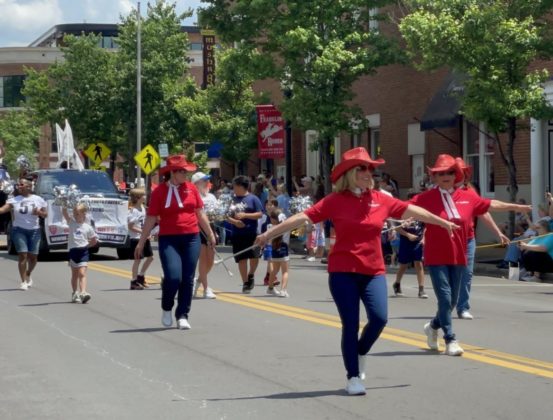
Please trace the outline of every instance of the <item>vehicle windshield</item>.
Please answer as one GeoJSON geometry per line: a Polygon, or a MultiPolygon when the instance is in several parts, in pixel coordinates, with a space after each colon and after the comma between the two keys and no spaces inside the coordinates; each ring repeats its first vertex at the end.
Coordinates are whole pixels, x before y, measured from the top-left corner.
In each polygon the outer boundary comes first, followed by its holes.
{"type": "Polygon", "coordinates": [[[39,178],[39,182],[36,187],[36,194],[48,194],[53,195],[53,187],[63,185],[67,186],[75,184],[82,194],[102,194],[117,195],[119,194],[114,184],[107,174],[101,172],[87,171],[70,171],[49,172],[41,174],[39,178]]]}

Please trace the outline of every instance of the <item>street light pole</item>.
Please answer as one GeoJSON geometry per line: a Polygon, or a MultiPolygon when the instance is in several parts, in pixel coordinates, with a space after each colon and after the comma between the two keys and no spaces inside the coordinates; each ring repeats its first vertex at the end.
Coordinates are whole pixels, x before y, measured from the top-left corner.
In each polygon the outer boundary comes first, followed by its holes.
{"type": "MultiPolygon", "coordinates": [[[[142,123],[142,108],[141,104],[142,98],[141,73],[141,25],[140,2],[138,2],[137,5],[137,83],[137,149],[137,153],[140,152],[142,139],[141,137],[142,123]]],[[[141,188],[141,169],[139,165],[137,165],[137,186],[141,188]]]]}

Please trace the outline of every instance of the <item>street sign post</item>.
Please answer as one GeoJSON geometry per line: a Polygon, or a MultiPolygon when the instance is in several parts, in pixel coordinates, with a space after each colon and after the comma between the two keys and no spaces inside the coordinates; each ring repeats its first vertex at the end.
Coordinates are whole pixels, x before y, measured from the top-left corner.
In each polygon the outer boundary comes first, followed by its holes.
{"type": "Polygon", "coordinates": [[[160,162],[160,157],[154,147],[148,144],[138,153],[134,157],[135,161],[146,175],[148,175],[155,170],[159,166],[160,162]]]}

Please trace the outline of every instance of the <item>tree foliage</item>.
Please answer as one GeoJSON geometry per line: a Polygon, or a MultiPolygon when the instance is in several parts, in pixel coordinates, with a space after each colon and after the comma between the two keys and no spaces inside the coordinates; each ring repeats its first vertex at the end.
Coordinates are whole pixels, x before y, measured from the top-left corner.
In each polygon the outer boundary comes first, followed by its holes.
{"type": "Polygon", "coordinates": [[[391,2],[380,0],[307,0],[303,1],[237,0],[231,2],[224,0],[203,0],[208,6],[199,11],[200,24],[212,27],[223,40],[229,42],[240,42],[243,48],[255,49],[259,54],[257,63],[252,69],[258,78],[271,77],[284,83],[294,93],[282,106],[286,118],[292,121],[294,127],[304,130],[311,129],[318,131],[324,158],[323,171],[329,187],[328,176],[332,162],[329,150],[330,143],[340,132],[352,129],[352,121],[358,121],[357,128],[363,129],[364,116],[354,102],[355,94],[352,90],[352,84],[362,76],[373,74],[378,67],[396,62],[401,58],[400,51],[395,42],[374,28],[374,23],[385,18],[374,13],[375,9],[391,2]]]}
{"type": "Polygon", "coordinates": [[[19,169],[16,163],[17,157],[24,155],[32,166],[36,168],[36,155],[38,139],[40,132],[37,126],[26,112],[15,111],[4,113],[0,119],[0,139],[2,139],[4,144],[5,155],[2,162],[7,166],[9,172],[13,174],[17,174],[19,169]]]}

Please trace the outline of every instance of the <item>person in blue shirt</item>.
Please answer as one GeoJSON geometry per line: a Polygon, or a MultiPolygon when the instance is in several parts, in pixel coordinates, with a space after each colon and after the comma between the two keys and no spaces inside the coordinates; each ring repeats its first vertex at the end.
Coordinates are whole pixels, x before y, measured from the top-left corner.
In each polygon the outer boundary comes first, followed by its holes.
{"type": "Polygon", "coordinates": [[[528,243],[520,242],[519,246],[522,252],[521,259],[521,264],[528,272],[532,272],[535,274],[522,277],[521,280],[526,281],[540,281],[540,273],[549,272],[553,272],[553,234],[551,231],[549,222],[545,220],[540,220],[536,226],[538,237],[531,239],[528,243]]]}
{"type": "MultiPolygon", "coordinates": [[[[241,175],[234,178],[232,182],[234,195],[233,203],[243,203],[245,207],[244,211],[237,213],[232,217],[228,217],[228,221],[232,224],[232,250],[234,254],[252,246],[254,244],[257,234],[258,220],[263,216],[263,207],[258,197],[248,192],[249,186],[249,181],[247,177],[241,175]]],[[[259,250],[255,248],[235,256],[235,260],[238,264],[241,277],[243,282],[242,293],[249,294],[253,288],[255,283],[254,277],[259,261],[259,250]]]]}

